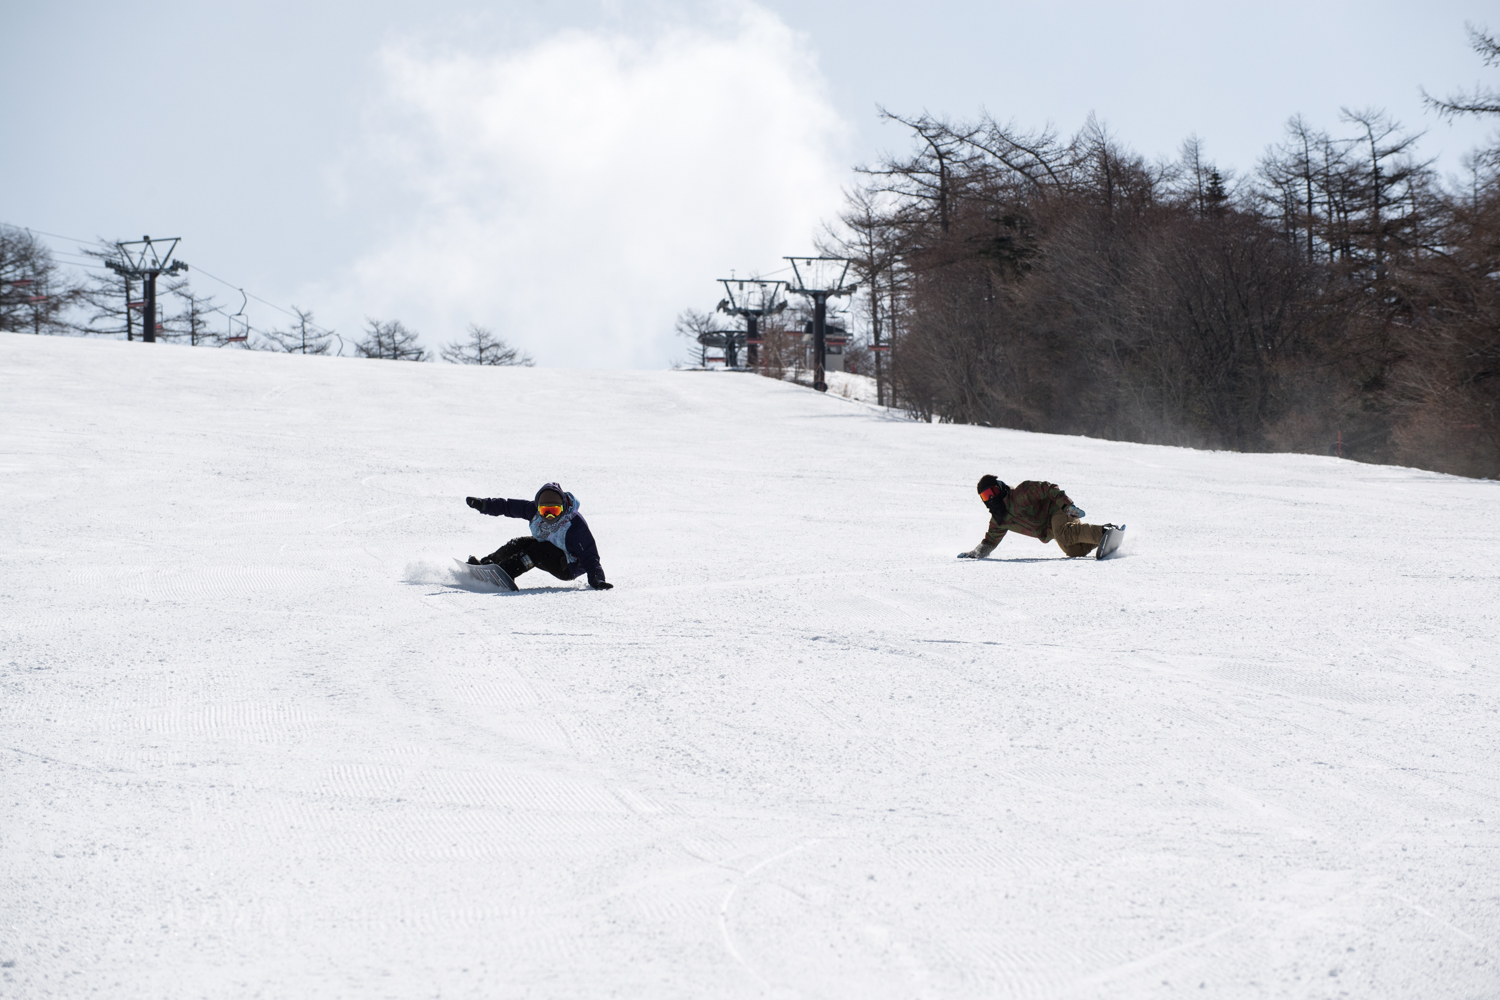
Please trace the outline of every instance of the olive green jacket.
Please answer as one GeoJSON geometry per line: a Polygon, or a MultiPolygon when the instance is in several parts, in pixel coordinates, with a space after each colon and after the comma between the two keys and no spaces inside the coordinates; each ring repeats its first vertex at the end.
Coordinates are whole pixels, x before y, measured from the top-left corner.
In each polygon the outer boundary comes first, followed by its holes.
{"type": "Polygon", "coordinates": [[[1045,481],[1024,481],[1011,489],[1005,503],[1005,517],[999,520],[992,514],[988,529],[976,551],[980,559],[988,555],[1010,531],[1036,538],[1044,544],[1053,540],[1051,521],[1057,513],[1069,511],[1073,502],[1059,486],[1045,481]]]}

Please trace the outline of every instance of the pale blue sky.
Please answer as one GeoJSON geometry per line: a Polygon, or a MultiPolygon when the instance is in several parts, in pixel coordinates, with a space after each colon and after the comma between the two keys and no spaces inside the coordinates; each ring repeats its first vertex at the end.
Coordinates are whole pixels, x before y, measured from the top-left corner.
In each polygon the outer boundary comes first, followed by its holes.
{"type": "Polygon", "coordinates": [[[435,343],[455,335],[468,318],[493,325],[547,363],[661,366],[675,354],[670,321],[680,307],[716,302],[715,277],[777,267],[779,255],[808,252],[812,230],[834,210],[851,165],[906,146],[902,133],[877,121],[875,106],[967,116],[982,108],[1026,126],[1051,122],[1071,133],[1092,110],[1124,141],[1150,157],[1171,155],[1190,132],[1223,167],[1248,170],[1294,112],[1335,130],[1340,106],[1383,107],[1411,128],[1429,130],[1420,148],[1448,171],[1487,133],[1483,125],[1442,123],[1421,110],[1418,87],[1441,94],[1494,77],[1468,48],[1463,22],[1485,23],[1487,5],[1476,2],[1192,4],[897,2],[628,3],[446,0],[422,4],[264,0],[254,3],[66,3],[11,5],[0,36],[1,220],[74,237],[181,235],[183,259],[275,302],[303,304],[347,334],[367,315],[403,318],[435,343]],[[551,151],[583,162],[552,171],[551,151]]]}

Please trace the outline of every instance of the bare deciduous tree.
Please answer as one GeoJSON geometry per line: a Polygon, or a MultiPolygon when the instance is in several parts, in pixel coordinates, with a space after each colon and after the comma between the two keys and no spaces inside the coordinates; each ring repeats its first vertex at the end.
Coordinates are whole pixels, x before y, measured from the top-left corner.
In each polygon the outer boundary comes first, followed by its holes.
{"type": "Polygon", "coordinates": [[[876,381],[877,405],[887,403],[885,360],[895,329],[892,321],[898,308],[897,257],[899,243],[896,224],[889,214],[890,204],[879,194],[867,189],[856,189],[848,193],[848,206],[840,217],[841,228],[828,230],[818,244],[820,253],[849,260],[860,291],[853,304],[862,315],[870,335],[870,345],[856,347],[855,352],[845,351],[846,371],[869,367],[876,381]]]}
{"type": "Polygon", "coordinates": [[[440,353],[445,361],[456,364],[506,366],[533,366],[534,362],[530,356],[510,345],[487,328],[471,323],[467,329],[467,339],[453,342],[441,348],[440,353]]]}
{"type": "MultiPolygon", "coordinates": [[[[1458,93],[1444,100],[1434,99],[1422,91],[1425,104],[1442,115],[1450,118],[1470,114],[1479,116],[1500,115],[1500,91],[1477,86],[1472,93],[1458,93]]],[[[1500,67],[1500,40],[1466,23],[1471,45],[1486,66],[1500,67]]]]}
{"type": "Polygon", "coordinates": [[[707,367],[708,338],[718,329],[713,314],[688,308],[678,314],[674,326],[676,334],[691,340],[690,357],[695,355],[696,359],[693,363],[698,367],[707,367]]]}
{"type": "Polygon", "coordinates": [[[253,345],[259,349],[304,354],[320,355],[327,354],[330,349],[330,339],[334,337],[334,332],[315,325],[313,312],[294,305],[290,307],[296,318],[287,330],[275,329],[264,332],[261,339],[253,345]]]}
{"type": "Polygon", "coordinates": [[[163,316],[162,327],[158,337],[169,340],[187,340],[191,346],[198,346],[202,343],[222,344],[226,334],[214,329],[213,319],[217,318],[220,323],[224,323],[221,313],[212,296],[201,296],[196,294],[191,287],[189,279],[183,278],[166,284],[164,291],[178,300],[182,306],[179,312],[163,316]]]}
{"type": "Polygon", "coordinates": [[[78,301],[86,314],[74,322],[75,331],[86,335],[124,338],[132,341],[141,331],[138,312],[132,305],[134,295],[140,294],[138,282],[102,267],[102,262],[115,255],[109,251],[86,247],[82,253],[100,263],[88,269],[79,290],[78,301]]]}
{"type": "Polygon", "coordinates": [[[1346,456],[1500,473],[1500,241],[1500,161],[1478,154],[1463,196],[1445,191],[1415,152],[1418,139],[1378,111],[1353,111],[1343,117],[1353,134],[1337,137],[1293,118],[1284,143],[1270,150],[1254,176],[1236,176],[1215,166],[1191,138],[1177,163],[1148,163],[1092,119],[1070,140],[1020,130],[985,116],[975,123],[886,115],[912,129],[914,152],[870,170],[822,248],[852,259],[869,298],[860,303],[867,324],[891,347],[889,381],[901,405],[919,417],[1196,446],[1322,451],[1341,434],[1346,456]]]}
{"type": "Polygon", "coordinates": [[[428,359],[429,353],[419,345],[418,334],[408,329],[399,321],[381,321],[367,318],[366,336],[354,345],[359,357],[421,362],[428,359]]]}
{"type": "Polygon", "coordinates": [[[77,293],[61,275],[47,246],[29,231],[0,225],[0,330],[38,334],[62,334],[70,331],[63,314],[76,299],[77,293]]]}

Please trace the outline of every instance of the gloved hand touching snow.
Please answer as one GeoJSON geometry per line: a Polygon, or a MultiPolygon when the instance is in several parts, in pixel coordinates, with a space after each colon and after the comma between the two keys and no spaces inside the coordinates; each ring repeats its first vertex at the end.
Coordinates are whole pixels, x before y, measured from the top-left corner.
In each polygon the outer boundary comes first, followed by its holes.
{"type": "Polygon", "coordinates": [[[466,503],[468,506],[477,510],[481,507],[482,501],[480,498],[470,496],[466,498],[466,503]]]}

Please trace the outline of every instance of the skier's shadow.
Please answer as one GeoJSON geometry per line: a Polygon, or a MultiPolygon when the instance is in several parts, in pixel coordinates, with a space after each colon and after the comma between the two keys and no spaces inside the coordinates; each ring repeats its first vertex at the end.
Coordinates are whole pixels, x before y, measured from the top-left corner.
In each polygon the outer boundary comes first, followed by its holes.
{"type": "Polygon", "coordinates": [[[1092,558],[1092,555],[1074,558],[1058,557],[1020,557],[996,559],[973,560],[979,563],[1009,564],[1014,563],[1066,563],[1081,562],[1092,558]]]}
{"type": "Polygon", "coordinates": [[[487,586],[479,586],[471,587],[456,583],[439,584],[442,589],[426,596],[436,596],[440,594],[455,592],[468,593],[484,596],[511,598],[521,597],[530,594],[582,593],[585,588],[562,586],[524,587],[516,591],[506,591],[487,586]]]}

